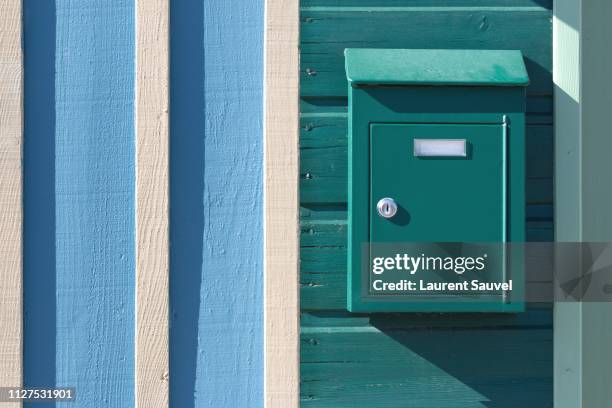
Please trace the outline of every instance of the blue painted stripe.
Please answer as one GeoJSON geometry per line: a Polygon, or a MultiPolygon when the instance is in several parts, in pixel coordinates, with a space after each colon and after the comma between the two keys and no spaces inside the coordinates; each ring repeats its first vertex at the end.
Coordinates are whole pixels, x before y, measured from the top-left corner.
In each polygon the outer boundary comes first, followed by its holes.
{"type": "Polygon", "coordinates": [[[26,306],[25,337],[26,385],[74,386],[78,389],[75,407],[132,407],[134,395],[134,122],[133,114],[134,70],[134,1],[70,0],[45,1],[25,0],[26,120],[25,286],[26,306]]]}
{"type": "Polygon", "coordinates": [[[263,407],[262,234],[262,155],[263,0],[171,1],[171,181],[170,235],[171,239],[171,306],[172,312],[170,355],[171,365],[170,398],[172,407],[263,407]]]}

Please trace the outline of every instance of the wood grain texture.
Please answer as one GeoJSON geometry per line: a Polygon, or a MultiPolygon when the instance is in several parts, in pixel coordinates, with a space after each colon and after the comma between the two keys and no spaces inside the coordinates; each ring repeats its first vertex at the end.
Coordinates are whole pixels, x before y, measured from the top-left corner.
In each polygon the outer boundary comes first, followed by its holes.
{"type": "MultiPolygon", "coordinates": [[[[610,189],[609,176],[612,172],[612,163],[609,152],[612,151],[612,138],[610,138],[610,115],[612,111],[612,84],[610,80],[612,69],[612,56],[610,52],[610,40],[612,36],[612,26],[608,23],[612,18],[612,2],[605,0],[582,1],[580,37],[581,41],[580,56],[581,60],[580,97],[581,119],[581,161],[582,171],[581,190],[578,194],[581,200],[582,223],[582,241],[587,242],[612,242],[612,189],[610,189]]],[[[601,302],[586,302],[582,303],[581,340],[582,378],[582,408],[592,408],[609,405],[612,400],[611,374],[612,360],[612,304],[609,300],[601,302]]]]}
{"type": "Polygon", "coordinates": [[[404,330],[397,326],[385,326],[374,320],[372,325],[329,328],[310,327],[302,329],[302,407],[436,407],[453,408],[476,407],[509,407],[518,406],[541,407],[548,406],[543,395],[552,392],[552,331],[536,326],[512,329],[501,327],[437,327],[433,330],[404,330]],[[510,394],[513,403],[508,402],[510,394]]]}
{"type": "Polygon", "coordinates": [[[171,261],[170,403],[171,407],[248,407],[261,405],[263,400],[263,185],[263,46],[264,0],[170,1],[171,32],[170,129],[170,221],[171,261]]]}
{"type": "MultiPolygon", "coordinates": [[[[555,121],[555,240],[562,242],[578,242],[582,240],[581,181],[582,174],[581,161],[581,123],[580,90],[581,67],[580,60],[581,0],[556,0],[554,6],[553,31],[553,66],[555,121]]],[[[554,308],[554,406],[560,408],[572,408],[582,406],[583,375],[581,370],[582,358],[582,302],[556,302],[554,308]]],[[[560,261],[558,254],[556,262],[560,261]]]]}
{"type": "MultiPolygon", "coordinates": [[[[1,211],[0,226],[0,386],[20,386],[22,382],[22,152],[23,130],[23,59],[21,43],[22,27],[22,5],[20,0],[8,0],[0,3],[0,207],[1,211]]],[[[11,403],[0,403],[1,407],[13,407],[18,405],[11,403]]]]}
{"type": "Polygon", "coordinates": [[[264,294],[265,298],[264,313],[265,350],[264,387],[266,408],[297,408],[299,404],[299,238],[298,208],[299,204],[298,177],[299,103],[299,57],[298,53],[299,25],[299,0],[267,0],[265,14],[264,133],[264,223],[264,294]]]}
{"type": "MultiPolygon", "coordinates": [[[[611,195],[607,176],[612,172],[609,156],[612,145],[609,135],[610,109],[612,102],[612,87],[609,80],[612,62],[609,51],[609,43],[612,31],[608,22],[612,16],[612,5],[607,1],[596,0],[584,1],[556,0],[554,9],[555,87],[555,106],[557,135],[556,144],[556,200],[561,204],[555,213],[556,240],[570,242],[608,242],[612,240],[611,195]]],[[[554,348],[555,352],[555,407],[564,408],[576,407],[591,408],[609,405],[612,395],[609,384],[612,353],[609,346],[612,341],[612,304],[608,302],[559,302],[555,304],[554,318],[555,326],[554,348]]],[[[557,261],[560,265],[563,261],[563,253],[558,253],[557,261]]]]}
{"type": "MultiPolygon", "coordinates": [[[[100,0],[73,1],[69,0],[55,0],[47,23],[55,26],[55,40],[44,53],[51,53],[52,75],[49,80],[55,84],[50,106],[41,107],[41,114],[46,115],[49,110],[54,117],[54,126],[48,129],[46,137],[55,139],[53,161],[55,187],[50,201],[55,204],[51,245],[55,263],[40,272],[56,274],[55,288],[44,288],[54,307],[52,331],[38,343],[55,342],[55,355],[51,362],[54,373],[53,384],[71,384],[78,390],[77,405],[84,408],[129,407],[134,405],[135,207],[134,70],[134,1],[120,0],[110,3],[100,0]]],[[[40,8],[40,2],[34,1],[31,5],[40,8]]]]}
{"type": "Polygon", "coordinates": [[[136,266],[135,393],[136,407],[161,408],[169,406],[169,237],[168,203],[169,185],[168,181],[169,155],[168,91],[169,71],[169,5],[167,0],[136,0],[136,79],[135,88],[136,166],[136,266]]]}

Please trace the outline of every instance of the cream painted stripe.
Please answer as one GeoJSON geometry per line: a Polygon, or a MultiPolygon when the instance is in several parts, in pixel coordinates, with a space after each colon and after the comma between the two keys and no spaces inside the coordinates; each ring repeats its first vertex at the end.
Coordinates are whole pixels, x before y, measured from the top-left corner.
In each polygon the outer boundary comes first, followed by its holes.
{"type": "Polygon", "coordinates": [[[265,7],[265,33],[264,44],[265,52],[264,87],[264,296],[264,343],[265,353],[264,382],[265,408],[297,408],[299,404],[299,226],[298,162],[299,110],[298,106],[299,92],[299,0],[267,0],[265,7]]]}
{"type": "Polygon", "coordinates": [[[136,0],[136,78],[135,101],[136,151],[136,345],[135,352],[136,365],[135,392],[136,408],[167,408],[169,404],[169,235],[168,214],[169,175],[168,85],[169,77],[168,63],[169,23],[168,0],[136,0]]]}
{"type": "MultiPolygon", "coordinates": [[[[22,7],[21,0],[2,0],[0,4],[0,209],[1,213],[0,222],[0,386],[20,386],[22,382],[22,157],[23,123],[23,59],[21,43],[22,27],[22,7]]],[[[0,403],[0,407],[17,407],[21,404],[9,403],[0,403]]]]}

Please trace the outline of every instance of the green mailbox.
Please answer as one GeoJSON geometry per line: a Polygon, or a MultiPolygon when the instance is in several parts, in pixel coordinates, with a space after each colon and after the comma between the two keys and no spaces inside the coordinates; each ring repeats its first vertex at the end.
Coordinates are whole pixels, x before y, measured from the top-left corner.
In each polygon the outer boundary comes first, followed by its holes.
{"type": "Polygon", "coordinates": [[[524,309],[524,270],[521,244],[525,238],[525,90],[529,81],[521,52],[513,50],[424,50],[402,49],[346,49],[345,57],[349,104],[348,273],[347,308],[353,312],[518,312],[524,309]]]}

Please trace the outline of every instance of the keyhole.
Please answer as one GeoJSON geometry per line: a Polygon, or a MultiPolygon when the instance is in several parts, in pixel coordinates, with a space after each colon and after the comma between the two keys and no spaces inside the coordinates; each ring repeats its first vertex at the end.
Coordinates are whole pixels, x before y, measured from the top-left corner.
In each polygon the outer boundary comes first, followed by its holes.
{"type": "Polygon", "coordinates": [[[384,210],[385,215],[389,215],[391,211],[390,212],[390,207],[388,203],[385,203],[383,207],[383,212],[384,210]]]}
{"type": "Polygon", "coordinates": [[[398,207],[395,201],[391,198],[386,197],[380,200],[377,204],[377,210],[380,216],[384,218],[391,218],[397,213],[398,207]]]}

